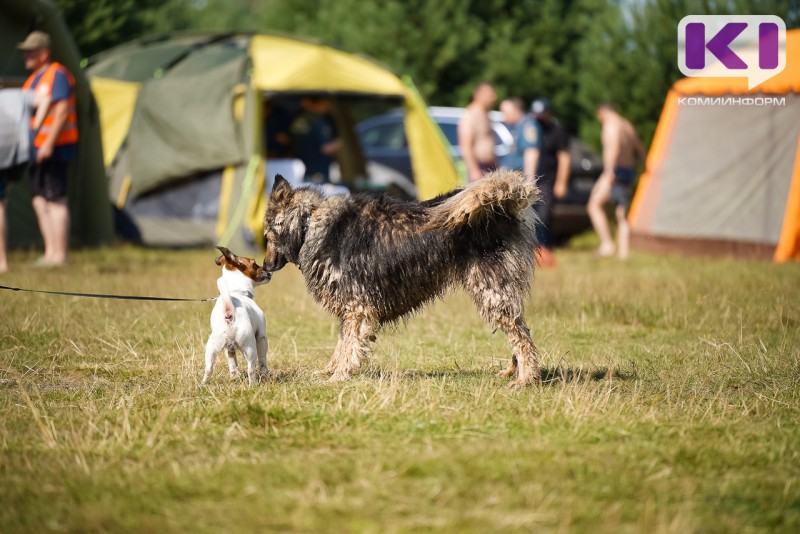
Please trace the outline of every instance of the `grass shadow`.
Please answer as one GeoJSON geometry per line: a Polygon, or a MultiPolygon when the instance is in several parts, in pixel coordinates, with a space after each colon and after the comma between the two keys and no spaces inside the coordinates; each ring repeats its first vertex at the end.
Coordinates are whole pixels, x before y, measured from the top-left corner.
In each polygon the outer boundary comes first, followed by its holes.
{"type": "MultiPolygon", "coordinates": [[[[541,384],[568,383],[577,383],[590,381],[613,380],[631,380],[637,378],[635,367],[624,370],[618,367],[612,368],[594,368],[572,367],[559,365],[554,367],[542,367],[540,371],[541,384]]],[[[358,375],[369,379],[389,379],[395,377],[402,379],[438,379],[446,377],[461,378],[468,378],[495,377],[498,370],[480,369],[462,369],[456,368],[423,370],[417,369],[393,369],[389,370],[378,367],[374,367],[366,370],[358,375]]]]}
{"type": "Polygon", "coordinates": [[[607,368],[591,369],[568,367],[559,365],[555,367],[541,367],[541,384],[568,383],[578,383],[590,381],[613,380],[631,380],[636,378],[635,367],[628,371],[624,371],[619,368],[607,368]]]}

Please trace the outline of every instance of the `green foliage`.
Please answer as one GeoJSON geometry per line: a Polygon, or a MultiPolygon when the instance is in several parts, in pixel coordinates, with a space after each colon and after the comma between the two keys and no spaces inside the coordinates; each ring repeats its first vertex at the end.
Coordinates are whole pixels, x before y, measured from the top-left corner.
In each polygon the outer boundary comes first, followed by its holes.
{"type": "Polygon", "coordinates": [[[87,57],[152,31],[147,19],[148,13],[162,4],[162,0],[56,0],[64,18],[73,35],[82,54],[87,57]]]}
{"type": "Polygon", "coordinates": [[[599,148],[599,127],[593,113],[598,104],[609,99],[636,125],[647,145],[653,135],[667,90],[681,76],[676,65],[678,21],[688,14],[776,14],[784,18],[789,28],[800,25],[800,8],[795,0],[734,0],[722,2],[703,0],[496,0],[385,0],[380,2],[360,0],[116,0],[57,0],[85,55],[146,34],[194,29],[272,31],[301,36],[373,58],[399,74],[410,74],[429,104],[465,106],[477,81],[487,80],[495,83],[500,97],[520,96],[528,100],[541,96],[549,96],[560,119],[570,129],[599,148]]]}

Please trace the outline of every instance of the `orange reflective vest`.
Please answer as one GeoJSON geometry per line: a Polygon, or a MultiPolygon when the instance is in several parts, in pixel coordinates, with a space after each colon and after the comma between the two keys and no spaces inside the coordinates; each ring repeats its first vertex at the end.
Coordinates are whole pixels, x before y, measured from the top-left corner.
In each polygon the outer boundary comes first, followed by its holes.
{"type": "MultiPolygon", "coordinates": [[[[70,72],[62,65],[56,62],[52,62],[41,76],[34,91],[47,91],[48,95],[52,95],[53,85],[56,73],[60,72],[66,76],[70,87],[70,95],[68,99],[68,115],[63,127],[56,140],[55,146],[77,143],[78,139],[77,117],[74,91],[75,81],[70,72]]],[[[52,130],[55,117],[51,107],[34,139],[34,146],[38,148],[42,146],[52,130]]],[[[36,76],[35,72],[28,78],[23,86],[23,90],[29,90],[36,76]]],[[[33,128],[35,119],[31,117],[31,127],[33,128]]]]}

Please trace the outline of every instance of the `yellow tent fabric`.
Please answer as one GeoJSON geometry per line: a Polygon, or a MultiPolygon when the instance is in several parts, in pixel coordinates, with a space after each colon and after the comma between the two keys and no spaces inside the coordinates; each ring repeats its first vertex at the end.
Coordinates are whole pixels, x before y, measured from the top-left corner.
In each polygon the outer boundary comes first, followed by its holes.
{"type": "MultiPolygon", "coordinates": [[[[234,89],[233,113],[242,129],[241,144],[247,158],[227,169],[220,199],[220,211],[212,233],[217,240],[244,239],[238,229],[247,228],[251,236],[260,236],[266,199],[263,193],[265,178],[261,150],[261,92],[296,93],[309,92],[336,95],[386,96],[403,102],[405,110],[405,127],[418,197],[425,201],[459,186],[459,178],[450,154],[450,146],[428,112],[427,107],[410,81],[406,82],[385,68],[365,58],[322,45],[286,37],[269,35],[247,35],[236,38],[236,50],[247,55],[252,67],[242,79],[247,85],[241,84],[234,89]]],[[[123,65],[112,64],[113,54],[98,63],[99,69],[91,75],[91,85],[99,106],[105,165],[109,169],[129,133],[140,97],[149,82],[151,72],[161,72],[153,66],[162,60],[163,47],[149,56],[148,43],[121,50],[123,65]],[[102,73],[127,79],[136,80],[131,82],[103,77],[102,73]]],[[[136,176],[125,178],[123,165],[112,179],[112,195],[126,200],[126,187],[136,176]]],[[[198,55],[218,42],[211,36],[201,36],[194,39],[208,47],[196,46],[198,55]]],[[[208,233],[208,228],[199,223],[191,227],[193,239],[208,233]]],[[[187,228],[193,223],[182,220],[178,233],[191,233],[187,228]]],[[[154,229],[153,217],[141,216],[138,220],[145,220],[154,229]]],[[[203,68],[201,60],[192,68],[203,68]]]]}
{"type": "Polygon", "coordinates": [[[426,200],[451,190],[459,184],[458,177],[446,144],[416,90],[386,69],[364,58],[320,45],[277,36],[257,35],[251,39],[250,54],[253,65],[252,86],[258,90],[271,91],[319,91],[390,95],[405,98],[406,115],[405,124],[419,199],[426,200]]]}
{"type": "Polygon", "coordinates": [[[104,78],[94,77],[89,80],[99,109],[102,135],[102,141],[105,167],[109,167],[128,132],[133,114],[136,100],[140,87],[138,83],[125,82],[104,78]]]}
{"type": "Polygon", "coordinates": [[[404,89],[402,82],[390,72],[366,59],[325,46],[284,37],[265,35],[257,35],[252,38],[250,45],[250,54],[253,65],[252,85],[257,89],[278,91],[327,90],[333,92],[345,92],[392,95],[403,95],[404,89]]]}

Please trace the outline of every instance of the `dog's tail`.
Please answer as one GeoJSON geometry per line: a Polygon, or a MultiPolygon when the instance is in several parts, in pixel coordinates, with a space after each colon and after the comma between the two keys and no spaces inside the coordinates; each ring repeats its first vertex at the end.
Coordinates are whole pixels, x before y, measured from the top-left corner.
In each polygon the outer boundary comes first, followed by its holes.
{"type": "Polygon", "coordinates": [[[225,323],[229,326],[233,324],[235,320],[235,309],[232,301],[230,297],[230,293],[226,282],[222,276],[217,281],[218,290],[220,294],[219,299],[223,305],[224,317],[225,323]]]}
{"type": "Polygon", "coordinates": [[[498,170],[487,174],[481,179],[468,185],[463,190],[430,208],[430,218],[425,227],[426,230],[446,229],[453,230],[464,225],[480,224],[492,220],[499,213],[515,217],[538,201],[540,197],[539,189],[534,181],[525,177],[521,172],[509,170],[498,170]]]}

